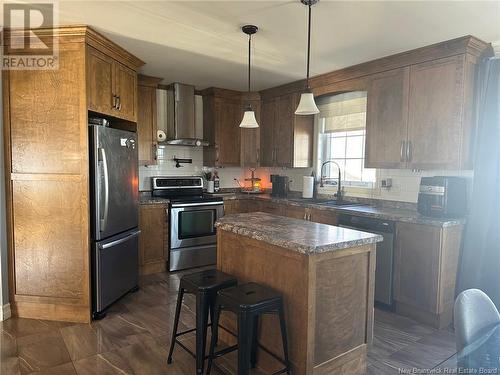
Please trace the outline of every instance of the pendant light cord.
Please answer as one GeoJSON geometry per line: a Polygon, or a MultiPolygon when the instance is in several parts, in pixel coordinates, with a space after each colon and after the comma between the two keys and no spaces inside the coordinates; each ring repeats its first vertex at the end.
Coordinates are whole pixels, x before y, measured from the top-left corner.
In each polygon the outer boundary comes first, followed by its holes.
{"type": "Polygon", "coordinates": [[[307,57],[307,72],[306,79],[307,89],[310,89],[309,85],[310,65],[310,54],[311,34],[311,13],[312,15],[311,6],[311,1],[308,1],[308,36],[307,57]]]}
{"type": "Polygon", "coordinates": [[[251,39],[252,35],[250,34],[249,33],[248,50],[248,90],[249,94],[251,90],[251,39]]]}

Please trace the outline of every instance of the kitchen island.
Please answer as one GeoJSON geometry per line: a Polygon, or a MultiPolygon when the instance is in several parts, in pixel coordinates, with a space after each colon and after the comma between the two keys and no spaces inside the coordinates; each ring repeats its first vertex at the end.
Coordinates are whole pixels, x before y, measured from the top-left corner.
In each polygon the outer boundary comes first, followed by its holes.
{"type": "MultiPolygon", "coordinates": [[[[379,235],[301,220],[277,216],[260,212],[224,216],[217,223],[217,269],[235,275],[241,283],[253,281],[280,291],[284,297],[290,356],[293,374],[363,374],[366,368],[366,352],[373,336],[373,315],[375,263],[375,244],[383,239],[379,235]]],[[[259,342],[264,348],[282,358],[282,352],[277,316],[264,316],[261,320],[259,332],[259,342]]],[[[259,350],[258,366],[268,374],[281,367],[266,351],[259,350]]],[[[221,317],[221,325],[230,332],[236,332],[234,315],[225,312],[221,317]]],[[[229,343],[234,343],[234,337],[227,334],[220,337],[229,343]]]]}

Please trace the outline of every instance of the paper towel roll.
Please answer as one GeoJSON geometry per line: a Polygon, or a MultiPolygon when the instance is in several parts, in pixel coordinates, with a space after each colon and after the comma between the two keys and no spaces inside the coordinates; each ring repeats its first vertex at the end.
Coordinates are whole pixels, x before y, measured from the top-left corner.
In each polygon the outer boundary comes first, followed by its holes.
{"type": "Polygon", "coordinates": [[[313,198],[314,186],[314,177],[312,176],[303,176],[303,186],[302,197],[305,198],[313,198]]]}
{"type": "Polygon", "coordinates": [[[166,139],[166,135],[164,131],[162,130],[157,130],[157,139],[159,142],[167,140],[166,139]]]}

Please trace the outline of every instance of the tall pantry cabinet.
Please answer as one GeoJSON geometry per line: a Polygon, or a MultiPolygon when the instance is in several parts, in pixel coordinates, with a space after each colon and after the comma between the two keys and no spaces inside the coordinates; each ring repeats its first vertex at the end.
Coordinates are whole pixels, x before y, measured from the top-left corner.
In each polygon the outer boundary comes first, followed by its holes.
{"type": "MultiPolygon", "coordinates": [[[[89,322],[91,314],[90,257],[89,217],[90,213],[89,188],[88,111],[114,118],[133,128],[137,117],[137,70],[143,62],[90,28],[82,26],[45,29],[46,35],[37,35],[49,43],[53,41],[59,44],[59,68],[55,70],[3,70],[3,92],[5,161],[9,263],[9,289],[12,314],[19,317],[80,322],[89,322]]],[[[16,32],[7,30],[4,34],[4,41],[9,49],[10,34],[16,32]]]]}

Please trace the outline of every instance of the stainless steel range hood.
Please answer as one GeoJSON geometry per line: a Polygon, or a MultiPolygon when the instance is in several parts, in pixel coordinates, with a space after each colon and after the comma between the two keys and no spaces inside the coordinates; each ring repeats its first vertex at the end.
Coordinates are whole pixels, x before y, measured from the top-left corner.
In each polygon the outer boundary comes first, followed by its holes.
{"type": "Polygon", "coordinates": [[[162,144],[192,146],[208,146],[208,142],[203,141],[203,131],[202,127],[198,126],[195,120],[196,116],[195,109],[195,90],[194,86],[178,83],[169,84],[166,94],[166,116],[165,120],[166,124],[165,131],[167,139],[159,143],[162,144]]]}

